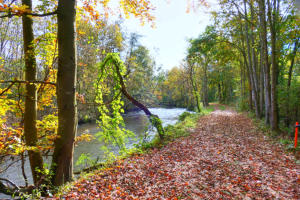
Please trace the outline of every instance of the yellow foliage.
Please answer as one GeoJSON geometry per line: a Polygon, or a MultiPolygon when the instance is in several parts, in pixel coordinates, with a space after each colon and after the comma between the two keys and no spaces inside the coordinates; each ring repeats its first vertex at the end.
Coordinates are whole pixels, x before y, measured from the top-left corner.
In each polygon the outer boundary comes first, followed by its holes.
{"type": "Polygon", "coordinates": [[[25,13],[29,13],[31,12],[30,8],[29,10],[27,5],[13,5],[12,8],[12,13],[13,11],[16,15],[20,16],[24,14],[25,13]]]}
{"type": "Polygon", "coordinates": [[[87,133],[85,133],[81,135],[76,137],[75,142],[75,144],[79,144],[77,143],[84,141],[88,142],[96,138],[94,136],[87,133]]]}
{"type": "MultiPolygon", "coordinates": [[[[118,13],[122,18],[123,14],[125,18],[129,18],[131,14],[132,15],[137,18],[140,19],[142,25],[146,22],[144,21],[152,22],[153,27],[154,25],[154,19],[155,19],[152,13],[151,12],[155,9],[150,0],[120,0],[119,3],[120,11],[122,10],[123,12],[118,13]]],[[[108,18],[110,14],[117,14],[113,12],[116,10],[110,8],[109,5],[110,0],[84,0],[82,8],[85,12],[81,12],[84,16],[98,23],[101,19],[106,19],[108,18]],[[99,14],[99,11],[96,9],[101,7],[104,11],[103,14],[99,14]]]]}

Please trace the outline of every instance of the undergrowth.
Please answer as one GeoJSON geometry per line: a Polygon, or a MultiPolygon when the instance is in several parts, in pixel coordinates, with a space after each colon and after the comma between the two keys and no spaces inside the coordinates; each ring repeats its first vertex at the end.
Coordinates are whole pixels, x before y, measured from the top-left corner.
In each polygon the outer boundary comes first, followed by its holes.
{"type": "Polygon", "coordinates": [[[300,159],[298,154],[300,153],[300,147],[299,143],[298,145],[295,149],[294,144],[294,138],[293,136],[294,132],[294,128],[289,128],[282,126],[280,128],[280,132],[272,131],[270,126],[265,124],[265,120],[264,118],[260,119],[257,118],[255,114],[255,113],[249,111],[247,112],[246,112],[248,117],[251,118],[257,128],[257,130],[262,132],[266,135],[270,137],[274,142],[274,143],[278,143],[284,146],[285,150],[289,152],[293,152],[296,158],[296,160],[299,160],[300,159]]]}

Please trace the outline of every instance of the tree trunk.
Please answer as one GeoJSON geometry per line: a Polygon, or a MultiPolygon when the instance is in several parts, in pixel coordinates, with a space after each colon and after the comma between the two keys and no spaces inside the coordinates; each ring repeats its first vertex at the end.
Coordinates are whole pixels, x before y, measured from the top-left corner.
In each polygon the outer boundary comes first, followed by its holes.
{"type": "MultiPolygon", "coordinates": [[[[260,75],[259,73],[260,81],[260,93],[259,98],[260,104],[259,102],[260,108],[259,106],[260,112],[260,118],[264,117],[263,116],[264,108],[264,59],[263,53],[264,54],[263,44],[263,40],[261,32],[260,33],[260,75]]],[[[259,28],[262,29],[261,25],[261,23],[259,28]]]]}
{"type": "Polygon", "coordinates": [[[259,3],[260,27],[261,25],[260,30],[262,45],[262,49],[263,49],[261,57],[262,57],[264,66],[264,78],[265,98],[265,122],[266,124],[270,124],[270,108],[271,110],[270,103],[270,67],[268,57],[267,35],[266,21],[265,10],[265,0],[260,0],[259,3]]]}
{"type": "MultiPolygon", "coordinates": [[[[247,92],[246,85],[246,74],[248,79],[249,85],[249,107],[251,111],[253,107],[252,98],[252,92],[250,78],[249,72],[249,68],[246,54],[245,49],[246,49],[245,44],[245,38],[244,34],[243,25],[244,24],[240,23],[240,29],[241,43],[242,49],[240,49],[241,54],[242,52],[244,64],[243,70],[243,74],[244,80],[243,78],[244,92],[244,97],[246,100],[246,90],[247,92]]],[[[241,15],[239,11],[239,18],[241,22],[241,15]]]]}
{"type": "MultiPolygon", "coordinates": [[[[253,49],[250,44],[249,38],[249,34],[248,23],[246,19],[245,26],[245,35],[246,39],[247,49],[249,64],[249,70],[250,80],[252,88],[252,98],[254,102],[254,107],[256,115],[256,117],[259,117],[258,99],[257,96],[257,79],[255,63],[255,57],[253,49]],[[252,48],[252,52],[251,54],[251,50],[252,48]]],[[[246,0],[244,0],[244,6],[245,14],[245,18],[247,18],[247,11],[246,0]]],[[[251,33],[250,36],[250,40],[252,36],[252,34],[251,33]]]]}
{"type": "Polygon", "coordinates": [[[247,59],[245,55],[245,61],[246,67],[247,71],[246,69],[248,81],[249,95],[248,93],[249,97],[249,107],[251,111],[253,108],[253,103],[252,99],[253,101],[252,94],[253,94],[252,89],[251,78],[249,70],[249,67],[246,60],[247,59]]]}
{"type": "Polygon", "coordinates": [[[260,61],[260,73],[259,78],[260,76],[260,90],[259,101],[260,101],[259,105],[260,107],[259,106],[260,112],[260,118],[264,117],[263,116],[264,108],[264,64],[262,56],[263,54],[263,50],[261,46],[260,61]]]}
{"type": "Polygon", "coordinates": [[[207,69],[207,65],[208,65],[206,61],[204,68],[203,83],[203,100],[204,104],[203,105],[204,107],[208,107],[209,106],[208,97],[208,84],[207,69]]]}
{"type": "Polygon", "coordinates": [[[194,70],[193,65],[195,64],[191,63],[188,63],[190,70],[190,79],[193,91],[193,94],[195,98],[197,107],[197,110],[200,114],[201,110],[201,99],[196,85],[194,77],[194,70]]]}
{"type": "Polygon", "coordinates": [[[276,16],[278,11],[276,9],[277,2],[278,1],[274,0],[273,5],[274,6],[273,11],[270,4],[270,0],[267,0],[268,4],[268,15],[270,27],[271,39],[271,48],[272,52],[271,57],[272,69],[271,80],[272,78],[271,87],[271,129],[275,131],[278,131],[279,127],[278,126],[278,115],[277,94],[277,80],[278,72],[277,74],[278,68],[277,52],[276,41],[276,32],[278,31],[275,26],[277,22],[277,16],[276,16]]]}
{"type": "Polygon", "coordinates": [[[58,13],[57,18],[58,30],[57,34],[58,40],[58,60],[57,83],[57,91],[58,119],[58,137],[55,142],[55,146],[51,168],[53,173],[52,182],[53,185],[58,186],[72,180],[73,174],[73,158],[74,144],[77,128],[77,113],[75,93],[76,87],[77,57],[76,59],[76,46],[75,41],[76,37],[75,32],[76,0],[58,0],[58,13]]]}
{"type": "Polygon", "coordinates": [[[243,101],[244,97],[244,93],[243,82],[244,77],[243,76],[243,65],[241,60],[239,60],[240,72],[240,94],[243,101]]]}
{"type": "MultiPolygon", "coordinates": [[[[32,147],[36,147],[38,138],[37,135],[37,129],[36,125],[37,115],[37,89],[35,84],[26,83],[26,88],[25,107],[24,120],[24,130],[25,142],[27,146],[32,147]]],[[[33,22],[32,17],[24,15],[23,17],[22,15],[23,33],[24,46],[25,62],[25,80],[30,82],[35,81],[37,76],[36,67],[36,62],[34,45],[33,22]]],[[[34,150],[29,150],[28,152],[30,164],[31,169],[34,183],[36,186],[40,184],[41,174],[42,173],[38,173],[43,169],[43,159],[39,150],[38,149],[34,150]]],[[[22,0],[22,4],[27,6],[29,10],[32,10],[32,4],[31,0],[22,0]]]]}
{"type": "Polygon", "coordinates": [[[258,62],[257,53],[255,50],[254,32],[254,26],[253,24],[255,23],[254,16],[255,15],[253,7],[253,1],[250,1],[249,4],[250,4],[251,22],[252,22],[250,31],[250,35],[252,54],[252,63],[253,79],[255,91],[255,96],[254,96],[256,104],[255,113],[256,111],[256,116],[259,117],[261,116],[260,112],[259,99],[259,94],[260,90],[259,85],[258,74],[257,70],[258,66],[258,62]]]}
{"type": "Polygon", "coordinates": [[[221,89],[221,85],[222,84],[218,83],[218,100],[221,104],[222,102],[222,98],[221,89]]]}

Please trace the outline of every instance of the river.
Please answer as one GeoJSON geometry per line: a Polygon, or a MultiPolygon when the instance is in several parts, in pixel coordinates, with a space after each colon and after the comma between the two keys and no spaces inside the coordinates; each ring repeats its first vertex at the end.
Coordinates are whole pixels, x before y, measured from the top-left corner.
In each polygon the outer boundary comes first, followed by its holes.
{"type": "MultiPolygon", "coordinates": [[[[149,126],[149,122],[147,116],[141,111],[134,111],[128,113],[123,116],[125,122],[126,128],[134,132],[137,139],[142,137],[149,126]]],[[[93,140],[89,142],[82,142],[78,144],[75,148],[74,155],[74,171],[79,170],[85,166],[79,166],[75,164],[77,160],[82,153],[88,154],[92,157],[90,158],[102,160],[104,155],[102,150],[100,149],[103,144],[97,140],[93,140]]],[[[149,110],[154,114],[159,116],[162,121],[164,126],[171,124],[172,125],[176,123],[178,119],[179,115],[186,111],[186,109],[180,108],[150,108],[149,110]]],[[[24,179],[22,175],[21,168],[21,164],[22,163],[18,162],[7,170],[5,173],[1,174],[1,178],[6,178],[13,181],[16,185],[24,185],[24,179]]],[[[89,123],[78,126],[78,135],[87,132],[94,136],[99,130],[99,129],[96,123],[89,123]]],[[[28,161],[26,161],[25,166],[25,170],[30,183],[32,183],[30,167],[28,161]]],[[[137,143],[137,140],[131,140],[126,146],[130,148],[135,143],[137,143]]],[[[156,133],[150,130],[149,135],[150,140],[156,133]]],[[[117,153],[118,149],[117,147],[111,147],[113,152],[117,153]]],[[[0,194],[0,198],[8,197],[0,194]]],[[[51,159],[46,159],[49,164],[51,159]]]]}

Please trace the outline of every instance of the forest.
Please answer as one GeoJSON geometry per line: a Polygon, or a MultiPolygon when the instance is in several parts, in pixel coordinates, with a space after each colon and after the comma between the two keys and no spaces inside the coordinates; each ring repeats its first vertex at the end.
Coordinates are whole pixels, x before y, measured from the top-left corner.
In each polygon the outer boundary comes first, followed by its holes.
{"type": "MultiPolygon", "coordinates": [[[[209,9],[211,23],[196,37],[187,39],[184,59],[177,65],[167,70],[158,65],[150,49],[141,42],[143,37],[137,33],[127,31],[124,22],[129,16],[137,18],[141,24],[155,25],[154,6],[152,0],[121,0],[116,3],[117,8],[112,6],[110,0],[0,0],[0,199],[9,196],[34,199],[45,197],[72,199],[203,199],[211,198],[264,199],[300,199],[299,146],[285,151],[285,147],[292,143],[295,131],[295,123],[300,121],[300,64],[299,60],[300,12],[295,0],[215,0],[214,8],[208,0],[186,1],[187,7],[196,10],[209,9]],[[74,157],[74,152],[81,144],[92,145],[96,142],[104,149],[106,161],[91,158],[88,152],[82,150],[80,155],[74,157]],[[142,126],[139,141],[132,142],[138,133],[127,128],[130,113],[138,113],[144,116],[145,124],[135,119],[130,123],[142,126]],[[163,113],[181,112],[167,116],[179,118],[179,122],[167,125],[163,113]],[[81,172],[100,169],[90,177],[77,182],[81,172]],[[94,124],[98,131],[94,134],[80,130],[89,124],[94,124]],[[18,170],[21,181],[11,180],[7,175],[14,170],[18,170]],[[270,168],[253,174],[258,165],[270,168]],[[74,167],[81,164],[85,166],[78,174],[74,167]],[[74,184],[68,190],[63,187],[69,184],[74,184]],[[195,174],[194,180],[186,174],[195,174]],[[271,178],[264,173],[275,174],[271,178]],[[276,138],[276,145],[270,137],[276,138]],[[268,137],[261,132],[269,132],[268,137]]],[[[95,154],[100,149],[92,149],[95,154]]]]}

